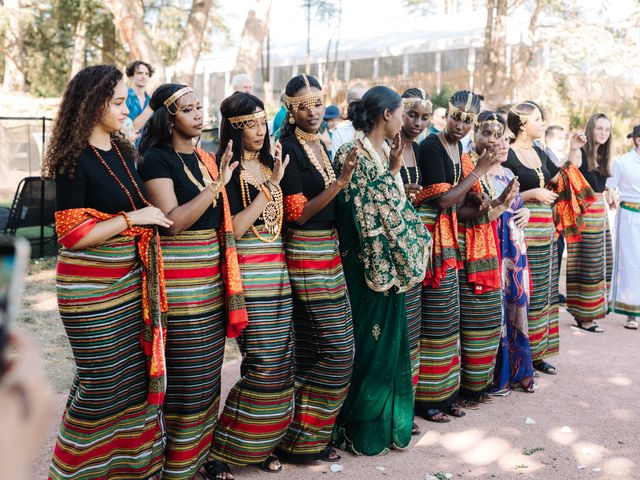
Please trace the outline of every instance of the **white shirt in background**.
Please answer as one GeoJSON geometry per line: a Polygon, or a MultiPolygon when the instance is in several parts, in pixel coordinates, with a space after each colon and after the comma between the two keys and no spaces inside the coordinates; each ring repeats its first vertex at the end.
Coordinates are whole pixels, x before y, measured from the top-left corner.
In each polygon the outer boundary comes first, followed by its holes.
{"type": "Polygon", "coordinates": [[[339,124],[334,130],[332,134],[331,140],[331,156],[332,160],[335,159],[336,153],[340,146],[351,141],[355,140],[355,130],[350,119],[339,124]]]}
{"type": "Polygon", "coordinates": [[[608,178],[606,183],[607,187],[618,189],[620,200],[635,203],[640,203],[640,155],[634,149],[614,160],[612,167],[612,176],[608,178]]]}

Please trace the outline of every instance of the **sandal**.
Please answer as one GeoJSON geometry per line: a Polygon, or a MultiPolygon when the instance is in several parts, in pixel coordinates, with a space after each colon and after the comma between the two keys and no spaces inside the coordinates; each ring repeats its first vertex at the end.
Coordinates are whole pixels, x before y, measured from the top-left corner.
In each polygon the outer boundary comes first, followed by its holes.
{"type": "Polygon", "coordinates": [[[576,320],[576,324],[571,326],[583,330],[587,332],[596,333],[603,333],[604,331],[600,326],[592,322],[587,322],[593,324],[589,327],[585,327],[582,322],[576,320]]]}
{"type": "Polygon", "coordinates": [[[417,436],[421,434],[421,432],[419,427],[414,421],[412,424],[412,433],[411,431],[412,436],[417,436]]]}
{"type": "Polygon", "coordinates": [[[282,465],[278,457],[274,455],[269,455],[264,461],[259,463],[255,464],[256,467],[263,471],[270,473],[278,473],[282,471],[282,465]]]}
{"type": "Polygon", "coordinates": [[[477,401],[466,399],[460,399],[457,401],[457,405],[462,408],[472,410],[478,410],[480,407],[480,403],[477,401]]]}
{"type": "Polygon", "coordinates": [[[461,418],[465,416],[466,414],[457,404],[453,404],[449,406],[448,406],[446,410],[446,413],[452,416],[457,418],[461,418]]]}
{"type": "Polygon", "coordinates": [[[638,322],[635,318],[631,317],[628,317],[624,324],[624,328],[625,328],[633,330],[637,330],[638,328],[638,322]]]}
{"type": "Polygon", "coordinates": [[[534,393],[535,391],[535,383],[534,381],[530,381],[528,385],[524,384],[523,382],[519,382],[512,385],[511,384],[511,389],[515,391],[518,391],[528,393],[534,393]]]}
{"type": "Polygon", "coordinates": [[[493,402],[493,400],[489,394],[485,393],[483,393],[479,398],[477,401],[480,403],[485,404],[492,404],[493,402]]]}
{"type": "Polygon", "coordinates": [[[550,364],[544,361],[539,361],[541,362],[538,362],[533,365],[535,369],[546,374],[553,375],[557,374],[556,373],[556,368],[550,364]]]}
{"type": "Polygon", "coordinates": [[[437,423],[447,423],[451,421],[447,414],[436,408],[424,410],[419,414],[427,420],[437,423]]]}
{"type": "Polygon", "coordinates": [[[214,461],[209,461],[204,464],[204,469],[208,480],[234,480],[235,478],[231,472],[229,465],[225,462],[217,460],[212,460],[214,461]]]}
{"type": "Polygon", "coordinates": [[[335,450],[335,449],[328,445],[327,445],[324,450],[320,455],[319,459],[322,461],[327,462],[335,462],[341,459],[341,457],[335,450]]]}

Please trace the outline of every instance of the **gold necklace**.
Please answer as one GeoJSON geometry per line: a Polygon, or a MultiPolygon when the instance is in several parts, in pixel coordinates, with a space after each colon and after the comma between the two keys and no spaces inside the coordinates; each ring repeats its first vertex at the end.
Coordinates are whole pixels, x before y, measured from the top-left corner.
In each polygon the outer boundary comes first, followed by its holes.
{"type": "Polygon", "coordinates": [[[247,208],[252,202],[249,189],[250,184],[264,193],[268,200],[259,218],[262,218],[267,231],[272,237],[268,239],[259,233],[253,224],[251,226],[252,231],[259,240],[265,243],[273,243],[278,237],[281,231],[283,220],[283,196],[281,188],[277,186],[268,194],[269,190],[265,183],[272,173],[270,169],[261,163],[260,168],[262,179],[261,183],[243,166],[240,173],[240,178],[241,194],[244,208],[247,208]]]}
{"type": "MultiPolygon", "coordinates": [[[[489,173],[487,173],[478,179],[484,192],[488,194],[492,201],[495,197],[496,193],[493,183],[489,177],[489,173]]],[[[470,156],[473,162],[474,166],[476,165],[479,157],[478,153],[474,151],[470,152],[470,156]]]]}
{"type": "Polygon", "coordinates": [[[454,180],[453,184],[454,186],[458,184],[460,180],[461,176],[461,159],[459,153],[457,141],[456,143],[455,150],[457,154],[454,158],[454,156],[448,141],[447,141],[445,131],[442,134],[442,141],[452,162],[454,169],[454,180]],[[455,162],[455,158],[457,158],[458,162],[455,162]]]}
{"type": "Polygon", "coordinates": [[[242,154],[242,159],[247,161],[258,160],[260,156],[260,152],[259,151],[253,152],[249,152],[251,151],[244,150],[242,154]]]}
{"type": "Polygon", "coordinates": [[[409,167],[407,167],[404,157],[402,154],[402,167],[406,175],[409,184],[418,184],[419,182],[420,174],[415,155],[414,150],[412,145],[410,149],[413,158],[416,175],[415,183],[411,177],[409,167]]]}
{"type": "MultiPolygon", "coordinates": [[[[197,160],[203,178],[204,186],[195,177],[178,151],[174,147],[174,151],[182,162],[183,170],[189,179],[198,189],[201,192],[208,188],[212,187],[214,182],[204,164],[195,150],[193,152],[197,160]]],[[[212,208],[215,208],[217,204],[217,198],[223,187],[222,183],[220,181],[220,188],[212,188],[213,195],[212,208]]]]}
{"type": "Polygon", "coordinates": [[[296,127],[295,134],[297,139],[303,148],[310,162],[321,175],[323,179],[325,187],[326,188],[336,181],[335,173],[328,157],[321,145],[319,145],[318,134],[309,134],[296,127]],[[322,158],[322,164],[318,159],[314,150],[309,144],[309,142],[317,143],[320,147],[322,158]]]}
{"type": "Polygon", "coordinates": [[[516,156],[519,158],[521,164],[526,168],[534,170],[538,177],[539,181],[539,187],[544,188],[545,184],[544,175],[542,169],[542,162],[533,148],[524,148],[519,145],[515,145],[516,156]],[[528,157],[528,152],[533,152],[536,158],[536,162],[532,162],[528,157]],[[539,163],[539,166],[534,166],[533,167],[534,163],[539,163]],[[520,151],[520,155],[517,155],[518,150],[520,151]]]}

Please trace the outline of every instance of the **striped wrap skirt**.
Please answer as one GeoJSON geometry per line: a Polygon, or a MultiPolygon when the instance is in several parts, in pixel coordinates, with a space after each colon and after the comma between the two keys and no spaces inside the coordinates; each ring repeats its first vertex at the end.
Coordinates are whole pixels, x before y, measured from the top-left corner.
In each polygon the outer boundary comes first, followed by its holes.
{"type": "Polygon", "coordinates": [[[640,317],[640,296],[638,292],[637,283],[640,276],[640,235],[640,204],[622,201],[618,210],[616,219],[615,250],[615,263],[613,275],[613,283],[611,297],[611,307],[614,312],[633,317],[640,317]]]}
{"type": "MultiPolygon", "coordinates": [[[[249,229],[236,244],[249,322],[237,340],[242,354],[241,377],[230,391],[215,431],[213,443],[213,456],[236,465],[244,465],[262,462],[271,454],[286,433],[292,419],[294,386],[293,363],[292,297],[284,250],[281,237],[271,243],[263,242],[249,229]]],[[[263,226],[262,231],[257,232],[268,235],[263,226]]]]}
{"type": "Polygon", "coordinates": [[[611,236],[609,226],[607,208],[602,194],[598,193],[596,202],[588,208],[584,215],[585,225],[580,242],[568,243],[568,260],[566,273],[567,291],[567,309],[577,321],[591,321],[604,318],[608,310],[608,298],[610,290],[610,281],[613,268],[613,260],[611,236]]]}
{"type": "Polygon", "coordinates": [[[159,407],[147,404],[148,377],[144,355],[140,340],[142,331],[141,270],[135,240],[129,237],[116,236],[98,245],[75,251],[61,249],[58,258],[56,285],[60,315],[72,349],[77,369],[63,417],[49,473],[49,479],[87,480],[100,478],[111,479],[148,479],[160,474],[163,463],[163,442],[159,407]]]}
{"type": "Polygon", "coordinates": [[[555,229],[551,207],[539,202],[529,201],[524,204],[530,210],[531,214],[525,233],[527,242],[532,286],[528,320],[529,336],[532,359],[534,364],[559,353],[559,319],[558,286],[559,273],[557,267],[557,247],[555,241],[555,229]]]}
{"type": "Polygon", "coordinates": [[[216,229],[185,231],[174,237],[161,237],[169,311],[166,353],[168,386],[164,406],[167,434],[166,461],[163,479],[191,479],[208,459],[220,401],[220,376],[224,353],[225,338],[224,307],[220,249],[216,229]]]}
{"type": "Polygon", "coordinates": [[[286,235],[285,248],[294,301],[295,377],[295,404],[293,421],[279,447],[279,453],[286,460],[303,462],[319,458],[329,442],[337,416],[346,397],[353,368],[353,328],[351,311],[338,246],[337,236],[335,230],[315,230],[289,229],[286,235]]]}
{"type": "MultiPolygon", "coordinates": [[[[497,353],[500,342],[502,326],[502,289],[497,289],[488,291],[478,294],[474,292],[474,286],[467,281],[467,273],[464,268],[459,271],[460,305],[460,342],[461,358],[460,395],[468,399],[477,400],[491,387],[492,383],[497,353]]],[[[465,237],[464,230],[460,227],[458,237],[461,254],[465,259],[465,237]]]]}
{"type": "Polygon", "coordinates": [[[405,296],[406,314],[408,326],[410,357],[412,372],[412,381],[415,389],[418,383],[420,362],[420,339],[422,320],[421,302],[422,290],[422,283],[418,283],[413,288],[406,292],[405,296]]]}

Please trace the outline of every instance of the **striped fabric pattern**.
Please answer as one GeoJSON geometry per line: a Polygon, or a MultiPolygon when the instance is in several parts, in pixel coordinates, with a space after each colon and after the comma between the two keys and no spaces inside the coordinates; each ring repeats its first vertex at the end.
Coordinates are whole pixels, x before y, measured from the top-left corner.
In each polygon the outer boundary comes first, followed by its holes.
{"type": "MultiPolygon", "coordinates": [[[[459,271],[460,303],[460,336],[461,356],[460,395],[468,399],[477,400],[488,390],[492,383],[497,353],[500,341],[502,322],[502,289],[497,289],[478,294],[474,293],[474,286],[468,282],[467,272],[464,268],[459,271]]],[[[465,258],[465,238],[464,229],[460,228],[458,238],[462,257],[465,258]]]]}
{"type": "Polygon", "coordinates": [[[166,352],[168,385],[164,406],[167,434],[166,459],[163,480],[192,479],[208,457],[217,416],[220,398],[220,375],[224,353],[225,335],[223,287],[222,283],[220,250],[216,230],[202,230],[185,231],[174,237],[161,237],[169,308],[168,330],[166,352]]]}
{"type": "Polygon", "coordinates": [[[559,324],[557,254],[557,248],[555,242],[555,229],[552,217],[552,211],[550,207],[541,203],[529,201],[524,204],[532,212],[525,233],[528,245],[528,257],[532,282],[532,288],[528,320],[530,345],[534,364],[558,353],[559,349],[559,324]]]}
{"type": "Polygon", "coordinates": [[[419,377],[416,393],[416,411],[437,408],[443,409],[452,404],[456,399],[459,390],[460,368],[459,344],[460,330],[460,314],[458,271],[450,269],[442,280],[438,289],[424,286],[422,290],[422,323],[420,345],[420,366],[419,377]]]}
{"type": "MultiPolygon", "coordinates": [[[[293,410],[294,372],[291,288],[281,238],[269,244],[260,241],[249,229],[236,244],[243,284],[249,323],[237,339],[242,355],[241,377],[230,392],[214,434],[212,457],[237,465],[244,465],[262,462],[270,455],[284,436],[291,421],[293,410]]],[[[263,225],[257,232],[269,237],[263,225]]]]}
{"type": "Polygon", "coordinates": [[[608,299],[613,262],[612,246],[606,205],[602,193],[597,193],[597,200],[584,214],[585,226],[582,232],[582,239],[578,242],[568,243],[568,259],[566,275],[567,289],[567,310],[579,321],[590,321],[604,318],[608,310],[608,299]]]}
{"type": "Polygon", "coordinates": [[[163,462],[163,446],[158,406],[148,406],[147,401],[147,377],[145,359],[140,342],[142,328],[141,273],[135,242],[132,238],[117,236],[99,245],[75,251],[61,249],[58,258],[56,285],[60,315],[70,342],[77,368],[64,414],[49,473],[49,479],[66,479],[85,480],[101,478],[118,479],[146,479],[160,473],[163,462]]]}
{"type": "Polygon", "coordinates": [[[422,320],[421,302],[422,288],[422,284],[418,283],[413,288],[406,292],[405,296],[406,314],[408,325],[409,344],[412,373],[412,380],[415,388],[417,386],[420,364],[420,339],[422,320]]]}
{"type": "Polygon", "coordinates": [[[291,229],[286,233],[285,248],[294,301],[295,375],[296,391],[293,421],[279,448],[286,457],[302,459],[316,457],[323,452],[330,439],[336,418],[346,396],[353,368],[353,329],[351,311],[339,253],[336,232],[332,230],[313,230],[291,229]]]}

